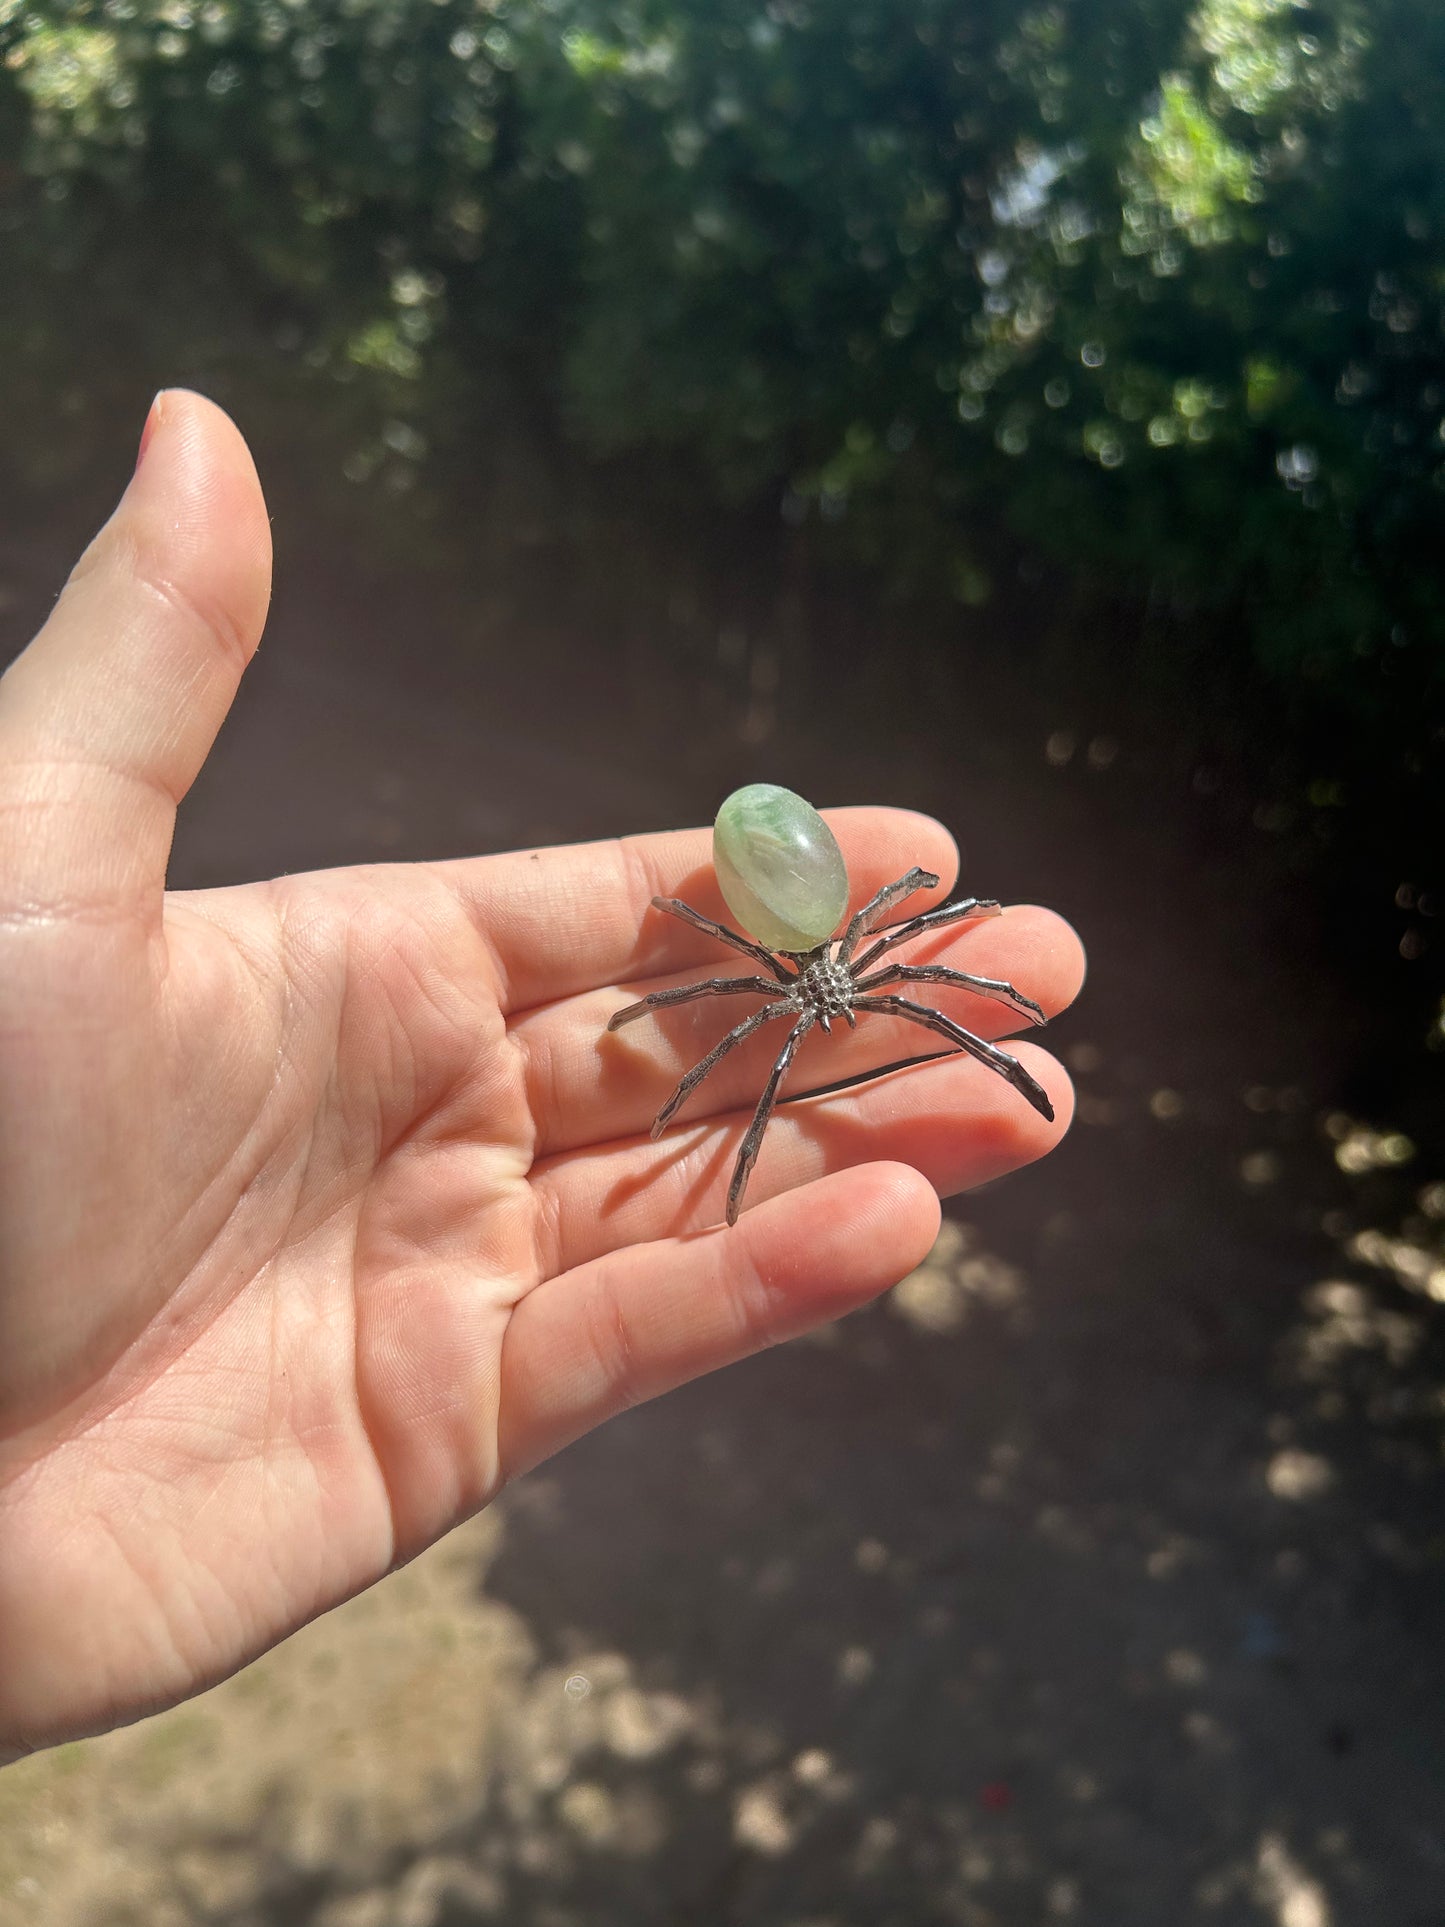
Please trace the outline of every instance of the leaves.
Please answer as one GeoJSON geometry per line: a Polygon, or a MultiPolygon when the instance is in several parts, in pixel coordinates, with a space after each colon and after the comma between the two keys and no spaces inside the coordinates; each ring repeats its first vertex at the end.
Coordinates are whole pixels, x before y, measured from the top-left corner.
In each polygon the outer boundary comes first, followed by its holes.
{"type": "Polygon", "coordinates": [[[1087,576],[1148,581],[1227,611],[1243,646],[1283,675],[1330,663],[1347,679],[1401,623],[1445,657],[1425,561],[1438,544],[1445,491],[1445,351],[1438,308],[1445,279],[1445,18],[1431,0],[1103,0],[1091,8],[934,0],[429,0],[112,0],[104,6],[9,0],[0,9],[0,134],[10,296],[0,327],[13,387],[41,395],[99,383],[86,352],[98,326],[176,368],[219,369],[258,394],[301,391],[351,476],[419,482],[485,411],[489,385],[518,381],[591,450],[682,450],[730,497],[752,496],[826,519],[830,538],[979,592],[974,546],[980,512],[1087,576]]]}

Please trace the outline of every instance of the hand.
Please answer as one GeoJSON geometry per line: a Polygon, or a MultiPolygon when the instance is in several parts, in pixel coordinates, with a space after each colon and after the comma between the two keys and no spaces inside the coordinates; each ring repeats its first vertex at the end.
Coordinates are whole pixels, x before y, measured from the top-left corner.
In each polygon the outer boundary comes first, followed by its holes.
{"type": "MultiPolygon", "coordinates": [[[[937,1199],[1049,1150],[1069,1117],[1068,1080],[1041,1050],[1018,1047],[1060,1113],[1052,1126],[988,1069],[955,1057],[777,1115],[736,1229],[718,1229],[732,1153],[771,1058],[768,1036],[728,1059],[659,1144],[649,1121],[681,1071],[715,1041],[733,1004],[697,1003],[604,1037],[610,1013],[657,983],[715,970],[722,947],[647,908],[658,891],[720,916],[704,831],[450,863],[367,867],[192,894],[163,891],[175,810],[202,764],[260,636],[269,590],[268,518],[247,450],[226,417],[198,397],[171,391],[153,409],[135,479],[34,642],[0,681],[0,1751],[16,1752],[125,1721],[198,1690],[426,1546],[522,1470],[630,1404],[855,1307],[903,1276],[931,1246],[937,1199]]],[[[1075,994],[1083,969],[1073,933],[1046,912],[1020,909],[933,948],[931,957],[1011,979],[1054,1011],[1075,994]]],[[[833,816],[859,899],[917,862],[953,878],[956,855],[938,824],[895,811],[854,809],[833,816]]],[[[917,1033],[881,1017],[807,1045],[792,1075],[795,1090],[917,1053],[917,1033]]],[[[960,1020],[993,1037],[1018,1024],[1003,1007],[949,993],[960,1020]]]]}

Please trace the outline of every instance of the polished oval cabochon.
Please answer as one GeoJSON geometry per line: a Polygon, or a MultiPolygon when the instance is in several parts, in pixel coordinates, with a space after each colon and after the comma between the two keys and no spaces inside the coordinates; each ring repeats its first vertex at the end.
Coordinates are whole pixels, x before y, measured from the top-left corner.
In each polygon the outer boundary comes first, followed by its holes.
{"type": "Polygon", "coordinates": [[[787,952],[808,952],[835,934],[848,902],[848,879],[840,847],[818,812],[799,795],[774,784],[750,784],[730,794],[716,816],[713,837],[714,868],[724,900],[744,931],[766,947],[787,952]]]}

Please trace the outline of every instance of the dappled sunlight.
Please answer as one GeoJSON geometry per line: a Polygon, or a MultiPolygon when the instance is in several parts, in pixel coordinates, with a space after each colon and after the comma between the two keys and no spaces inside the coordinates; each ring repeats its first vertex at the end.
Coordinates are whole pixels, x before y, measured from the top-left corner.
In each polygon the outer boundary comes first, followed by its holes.
{"type": "Polygon", "coordinates": [[[950,1219],[945,1223],[932,1253],[925,1263],[894,1289],[890,1300],[891,1308],[920,1331],[952,1335],[964,1328],[974,1307],[984,1306],[996,1311],[1021,1304],[1026,1291],[1021,1272],[980,1247],[977,1235],[966,1226],[950,1219]]]}
{"type": "Polygon", "coordinates": [[[1277,1927],[1333,1927],[1333,1915],[1321,1886],[1306,1874],[1278,1834],[1266,1833],[1260,1840],[1257,1859],[1257,1893],[1273,1912],[1277,1927]]]}
{"type": "Polygon", "coordinates": [[[342,1860],[356,1882],[466,1822],[475,1810],[477,1757],[496,1743],[499,1715],[529,1661],[529,1641],[514,1617],[476,1596],[475,1577],[494,1553],[498,1522],[487,1517],[202,1698],[120,1732],[38,1755],[0,1777],[0,1919],[19,1927],[117,1922],[178,1923],[224,1918],[258,1904],[275,1881],[342,1860]]]}
{"type": "Polygon", "coordinates": [[[1259,200],[1261,192],[1252,156],[1230,141],[1201,104],[1188,75],[1170,75],[1162,79],[1158,111],[1143,121],[1126,180],[1134,190],[1125,204],[1123,246],[1126,253],[1150,253],[1159,274],[1177,273],[1183,264],[1176,248],[1180,234],[1196,247],[1229,241],[1237,233],[1236,204],[1259,200]]]}
{"type": "Polygon", "coordinates": [[[1335,112],[1356,82],[1362,55],[1369,44],[1368,11],[1364,6],[1339,6],[1327,22],[1295,0],[1202,0],[1192,16],[1192,31],[1202,52],[1210,58],[1212,82],[1234,110],[1259,118],[1297,115],[1312,105],[1335,112]]]}
{"type": "Polygon", "coordinates": [[[872,1309],[623,1418],[517,1484],[490,1514],[190,1707],[0,1773],[0,1927],[876,1927],[1387,1927],[1434,1918],[1445,1870],[1437,1760],[1445,1681],[1445,1167],[1440,1139],[1440,505],[1445,479],[1439,172],[1445,13],[1431,0],[900,7],[891,0],[301,0],[300,4],[0,1],[7,424],[0,614],[18,648],[123,467],[154,383],[194,380],[231,404],[261,455],[281,556],[273,631],[179,829],[173,877],[184,888],[338,862],[407,861],[699,821],[750,778],[935,812],[961,840],[961,886],[1059,906],[1092,955],[1081,1005],[1039,1035],[1077,1084],[1076,1126],[1049,1161],[951,1205],[933,1252],[872,1309]]]}

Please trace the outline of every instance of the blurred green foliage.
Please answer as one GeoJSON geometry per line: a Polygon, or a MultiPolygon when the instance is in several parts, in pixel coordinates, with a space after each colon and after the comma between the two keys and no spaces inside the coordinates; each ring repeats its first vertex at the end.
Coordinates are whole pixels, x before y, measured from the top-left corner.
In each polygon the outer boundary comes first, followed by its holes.
{"type": "Polygon", "coordinates": [[[138,363],[181,371],[283,414],[299,401],[352,479],[400,491],[436,475],[486,427],[502,386],[594,451],[675,450],[731,497],[771,500],[908,581],[945,581],[970,602],[988,595],[988,531],[1013,535],[1113,588],[1213,605],[1254,660],[1381,707],[1380,662],[1445,659],[1437,575],[1445,481],[1445,9],[1430,0],[427,0],[0,0],[0,327],[12,456],[61,474],[114,379],[138,363]]]}

